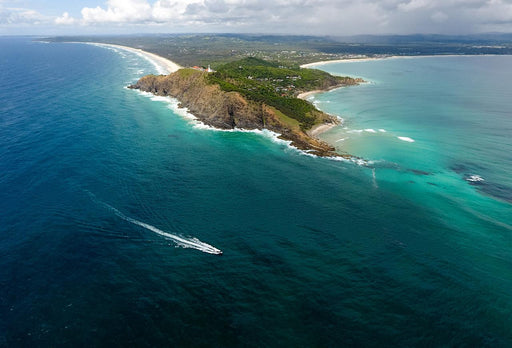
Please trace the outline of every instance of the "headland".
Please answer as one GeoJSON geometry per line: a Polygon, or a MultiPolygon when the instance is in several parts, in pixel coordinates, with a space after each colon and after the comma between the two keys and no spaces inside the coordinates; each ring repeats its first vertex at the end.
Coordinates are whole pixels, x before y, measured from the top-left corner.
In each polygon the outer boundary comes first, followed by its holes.
{"type": "Polygon", "coordinates": [[[278,62],[270,62],[255,58],[247,58],[220,66],[215,72],[204,67],[184,68],[171,60],[143,50],[122,45],[90,42],[89,44],[132,52],[150,61],[156,68],[160,75],[146,75],[129,87],[160,96],[167,96],[175,98],[180,102],[179,106],[185,108],[200,121],[209,126],[219,129],[269,130],[279,134],[279,138],[290,141],[291,145],[308,153],[324,157],[347,157],[347,155],[336,153],[334,147],[318,138],[320,134],[341,123],[341,118],[327,114],[319,110],[306,100],[309,95],[337,88],[361,84],[364,80],[357,78],[333,76],[323,71],[295,66],[286,66],[278,62]]]}
{"type": "Polygon", "coordinates": [[[206,125],[221,129],[269,130],[280,134],[280,138],[291,142],[292,146],[312,154],[325,157],[340,156],[333,146],[317,138],[320,133],[340,123],[339,118],[320,111],[310,103],[302,99],[306,91],[324,91],[339,87],[357,85],[364,80],[347,77],[333,76],[323,71],[311,69],[303,69],[297,66],[285,66],[277,62],[270,62],[255,58],[247,58],[217,67],[217,71],[199,67],[181,69],[169,75],[150,75],[142,77],[137,83],[128,87],[161,96],[169,96],[178,99],[181,105],[206,125]]]}

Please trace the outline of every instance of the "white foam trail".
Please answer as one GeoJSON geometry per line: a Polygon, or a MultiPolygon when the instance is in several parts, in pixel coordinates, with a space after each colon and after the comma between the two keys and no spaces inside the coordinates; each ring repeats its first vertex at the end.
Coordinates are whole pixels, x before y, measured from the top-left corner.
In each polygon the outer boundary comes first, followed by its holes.
{"type": "Polygon", "coordinates": [[[363,132],[362,128],[361,130],[350,130],[346,132],[348,133],[362,133],[363,132]]]}
{"type": "Polygon", "coordinates": [[[165,232],[153,226],[129,217],[116,210],[113,208],[117,215],[123,219],[127,221],[142,227],[172,240],[178,245],[184,248],[191,248],[199,250],[206,253],[215,254],[222,254],[222,251],[208,244],[201,241],[196,238],[183,238],[179,236],[165,232]]]}
{"type": "Polygon", "coordinates": [[[334,142],[338,142],[346,140],[348,138],[342,138],[337,140],[334,142]]]}
{"type": "Polygon", "coordinates": [[[415,142],[415,140],[409,137],[399,137],[401,136],[397,137],[399,139],[403,141],[410,142],[415,142]]]}
{"type": "Polygon", "coordinates": [[[377,132],[373,129],[364,129],[365,132],[375,133],[377,132]]]}
{"type": "Polygon", "coordinates": [[[378,185],[376,179],[376,172],[375,168],[372,168],[372,174],[373,182],[373,186],[376,188],[378,188],[378,185]]]}
{"type": "Polygon", "coordinates": [[[388,132],[384,129],[379,129],[379,132],[385,133],[388,132]]]}
{"type": "Polygon", "coordinates": [[[89,193],[94,201],[104,206],[113,212],[119,217],[124,220],[144,228],[155,233],[165,237],[171,240],[181,247],[186,248],[192,248],[206,253],[213,254],[221,255],[224,253],[219,249],[218,249],[213,246],[201,241],[194,237],[188,237],[190,238],[182,237],[166,232],[146,223],[140,221],[132,218],[125,215],[117,209],[107,204],[96,199],[96,197],[91,193],[89,193]]]}

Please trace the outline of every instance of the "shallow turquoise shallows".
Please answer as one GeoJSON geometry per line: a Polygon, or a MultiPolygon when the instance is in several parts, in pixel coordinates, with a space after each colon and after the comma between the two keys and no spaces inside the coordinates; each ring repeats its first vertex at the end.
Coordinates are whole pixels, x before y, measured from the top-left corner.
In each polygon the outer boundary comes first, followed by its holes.
{"type": "Polygon", "coordinates": [[[209,129],[178,113],[174,101],[152,97],[124,87],[156,69],[151,63],[130,52],[80,44],[42,44],[26,38],[0,38],[0,347],[88,346],[158,347],[163,346],[286,346],[297,347],[388,346],[473,346],[508,347],[512,345],[512,108],[512,56],[398,59],[321,66],[329,72],[363,77],[371,83],[316,95],[310,100],[324,110],[343,117],[346,122],[321,136],[361,160],[349,162],[309,157],[264,133],[224,132],[209,129]]]}

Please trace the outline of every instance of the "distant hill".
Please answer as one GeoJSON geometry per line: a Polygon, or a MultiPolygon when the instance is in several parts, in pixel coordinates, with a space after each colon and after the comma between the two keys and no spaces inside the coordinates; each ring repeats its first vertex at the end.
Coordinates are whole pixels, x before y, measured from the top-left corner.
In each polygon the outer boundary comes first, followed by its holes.
{"type": "Polygon", "coordinates": [[[369,35],[335,37],[331,36],[303,36],[244,34],[169,34],[147,35],[91,36],[40,38],[40,40],[60,42],[71,41],[113,43],[142,49],[172,60],[183,66],[206,66],[210,64],[214,69],[225,63],[248,57],[279,61],[284,63],[297,65],[319,61],[337,59],[353,56],[371,56],[411,55],[482,54],[512,54],[512,34],[489,34],[458,36],[434,35],[385,35],[381,36],[369,35]]]}

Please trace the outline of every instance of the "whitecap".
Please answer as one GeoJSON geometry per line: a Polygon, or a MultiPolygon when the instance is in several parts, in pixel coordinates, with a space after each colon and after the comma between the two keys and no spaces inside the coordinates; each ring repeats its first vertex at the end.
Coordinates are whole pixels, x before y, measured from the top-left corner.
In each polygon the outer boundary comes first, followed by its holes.
{"type": "Polygon", "coordinates": [[[261,130],[255,130],[255,133],[261,134],[263,136],[269,139],[276,144],[285,145],[291,149],[293,149],[299,151],[301,151],[291,145],[292,141],[279,138],[281,134],[265,129],[261,130]]]}
{"type": "Polygon", "coordinates": [[[469,175],[465,180],[469,182],[479,182],[486,181],[479,175],[475,175],[476,174],[472,175],[469,175]]]}
{"type": "Polygon", "coordinates": [[[365,132],[374,133],[375,133],[377,132],[373,129],[364,129],[365,132]]]}
{"type": "Polygon", "coordinates": [[[170,98],[163,96],[159,96],[153,95],[149,98],[154,101],[171,102],[168,99],[170,98]]]}
{"type": "Polygon", "coordinates": [[[402,137],[398,136],[397,138],[400,140],[408,142],[415,142],[415,140],[409,137],[402,137]]]}
{"type": "Polygon", "coordinates": [[[368,161],[360,158],[354,158],[350,160],[360,166],[366,166],[370,163],[368,161]]]}
{"type": "Polygon", "coordinates": [[[388,132],[384,129],[379,129],[379,132],[385,133],[388,132]]]}
{"type": "Polygon", "coordinates": [[[355,164],[362,167],[369,167],[374,164],[374,161],[362,159],[363,158],[351,157],[348,158],[339,156],[337,157],[324,157],[327,159],[335,161],[344,162],[355,164]]]}

